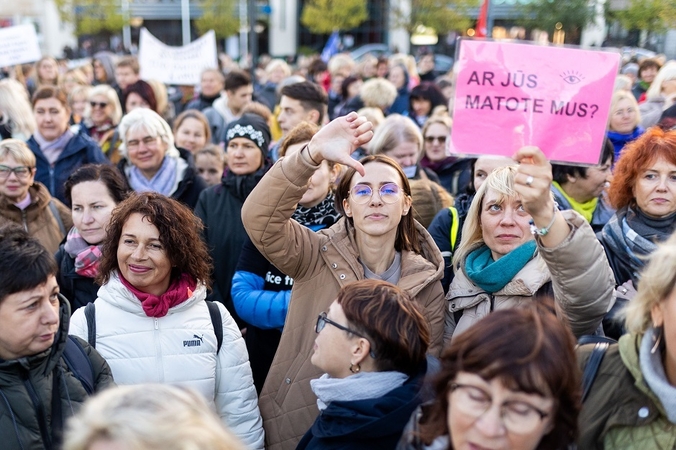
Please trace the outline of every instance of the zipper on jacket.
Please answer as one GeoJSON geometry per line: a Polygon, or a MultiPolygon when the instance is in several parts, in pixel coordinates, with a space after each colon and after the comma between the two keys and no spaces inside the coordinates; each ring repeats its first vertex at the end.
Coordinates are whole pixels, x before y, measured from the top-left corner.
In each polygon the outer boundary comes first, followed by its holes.
{"type": "Polygon", "coordinates": [[[156,350],[157,360],[157,365],[158,382],[163,383],[164,381],[164,372],[162,358],[161,333],[159,330],[159,318],[153,318],[154,322],[154,330],[155,328],[154,337],[156,350]]]}
{"type": "MultiPolygon", "coordinates": [[[[48,430],[46,417],[43,404],[32,383],[27,373],[23,375],[24,381],[24,385],[36,411],[37,418],[44,447],[48,450],[52,448],[51,436],[48,430]]],[[[58,393],[52,393],[52,395],[58,395],[58,393]]]]}
{"type": "Polygon", "coordinates": [[[49,173],[50,181],[50,187],[49,189],[52,196],[55,196],[56,192],[55,191],[54,169],[54,165],[50,165],[49,173]]]}
{"type": "Polygon", "coordinates": [[[25,231],[28,232],[27,219],[27,214],[26,209],[22,209],[21,211],[23,226],[25,231]]]}

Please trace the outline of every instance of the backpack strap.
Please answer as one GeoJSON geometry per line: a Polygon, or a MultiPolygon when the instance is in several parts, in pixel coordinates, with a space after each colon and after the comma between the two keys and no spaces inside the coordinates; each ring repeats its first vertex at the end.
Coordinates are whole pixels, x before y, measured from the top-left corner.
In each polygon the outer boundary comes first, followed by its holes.
{"type": "Polygon", "coordinates": [[[79,380],[83,387],[89,395],[94,395],[94,370],[91,361],[79,341],[74,337],[69,334],[63,355],[63,358],[67,366],[74,376],[79,380]]]}
{"type": "Polygon", "coordinates": [[[93,302],[89,302],[85,307],[84,312],[87,323],[88,331],[88,342],[91,347],[95,348],[96,344],[96,331],[95,310],[95,306],[93,302]]]}
{"type": "Polygon", "coordinates": [[[216,335],[217,341],[217,355],[220,351],[223,341],[223,330],[222,319],[220,311],[217,304],[212,301],[206,301],[209,312],[211,319],[212,325],[214,329],[216,335]]]}
{"type": "Polygon", "coordinates": [[[457,242],[459,230],[459,218],[457,209],[452,206],[448,208],[451,215],[452,222],[451,223],[451,227],[449,233],[449,238],[451,245],[451,251],[455,250],[457,242]]]}
{"type": "Polygon", "coordinates": [[[608,342],[597,342],[595,345],[584,369],[582,382],[583,386],[582,402],[585,401],[593,383],[605,353],[609,346],[608,342]]]}
{"type": "Polygon", "coordinates": [[[51,212],[58,225],[61,232],[61,234],[65,236],[67,231],[62,220],[58,210],[55,203],[53,199],[50,199],[49,206],[51,212]]]}

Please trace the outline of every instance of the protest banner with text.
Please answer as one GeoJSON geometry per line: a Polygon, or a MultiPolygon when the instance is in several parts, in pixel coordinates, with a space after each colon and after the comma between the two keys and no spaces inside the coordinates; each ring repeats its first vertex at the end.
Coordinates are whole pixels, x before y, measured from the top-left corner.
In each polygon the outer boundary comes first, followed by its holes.
{"type": "Polygon", "coordinates": [[[462,39],[459,46],[454,110],[450,147],[452,153],[474,155],[487,154],[511,156],[522,146],[531,145],[539,147],[551,161],[585,164],[598,164],[605,134],[611,98],[620,58],[620,54],[566,47],[551,47],[520,43],[462,39]]]}
{"type": "Polygon", "coordinates": [[[34,62],[42,57],[35,28],[32,24],[24,24],[0,29],[0,67],[7,67],[19,64],[34,62]]]}
{"type": "Polygon", "coordinates": [[[202,70],[209,68],[218,68],[215,33],[211,30],[198,39],[185,46],[179,47],[168,46],[160,41],[144,28],[141,31],[139,43],[139,63],[141,70],[140,77],[145,80],[152,79],[161,81],[166,84],[181,85],[194,85],[199,84],[202,70]]]}

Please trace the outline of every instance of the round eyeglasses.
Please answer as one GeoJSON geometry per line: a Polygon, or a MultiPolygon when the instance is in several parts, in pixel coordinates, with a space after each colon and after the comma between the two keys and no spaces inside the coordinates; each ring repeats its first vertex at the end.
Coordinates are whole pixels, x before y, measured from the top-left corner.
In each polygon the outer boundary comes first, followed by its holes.
{"type": "Polygon", "coordinates": [[[28,178],[30,174],[32,169],[31,167],[23,166],[11,167],[3,165],[0,165],[0,179],[4,180],[9,178],[10,174],[14,173],[18,179],[24,179],[28,178]]]}
{"type": "Polygon", "coordinates": [[[325,327],[327,323],[339,329],[355,335],[367,340],[371,346],[370,356],[374,359],[377,358],[372,345],[370,339],[362,334],[342,325],[339,324],[327,318],[327,312],[323,312],[319,314],[315,327],[315,332],[320,333],[325,327]]]}
{"type": "MultiPolygon", "coordinates": [[[[385,203],[392,204],[398,201],[401,196],[401,188],[395,183],[390,182],[381,185],[378,191],[381,200],[385,203]]],[[[350,191],[350,195],[356,204],[366,204],[372,199],[373,193],[372,187],[366,184],[356,184],[350,191]]]]}
{"type": "MultiPolygon", "coordinates": [[[[533,432],[549,414],[544,412],[532,405],[523,401],[511,400],[513,401],[507,401],[500,405],[500,416],[506,429],[516,434],[527,434],[533,432]]],[[[477,419],[485,414],[493,406],[493,398],[483,390],[475,386],[455,383],[450,385],[451,395],[454,401],[451,407],[455,407],[458,412],[477,419]]]]}

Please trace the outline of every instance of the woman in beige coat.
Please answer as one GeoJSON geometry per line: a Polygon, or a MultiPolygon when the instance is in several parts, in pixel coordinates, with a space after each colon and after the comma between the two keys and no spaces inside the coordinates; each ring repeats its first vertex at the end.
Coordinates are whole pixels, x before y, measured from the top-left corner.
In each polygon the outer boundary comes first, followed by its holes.
{"type": "Polygon", "coordinates": [[[576,336],[595,333],[614,300],[614,279],[604,252],[588,222],[575,211],[558,211],[550,191],[552,179],[551,166],[541,151],[534,147],[523,147],[514,158],[522,163],[518,166],[508,166],[492,172],[478,190],[468,211],[462,233],[463,239],[453,258],[455,276],[448,292],[449,306],[445,339],[456,336],[494,310],[514,307],[541,297],[554,297],[558,316],[563,316],[576,336]]]}
{"type": "Polygon", "coordinates": [[[443,274],[443,260],[430,235],[412,218],[410,186],[404,173],[395,161],[383,155],[369,156],[360,163],[350,158],[352,151],[372,139],[371,124],[354,112],[333,121],[318,132],[306,147],[279,161],[264,177],[247,199],[242,210],[243,222],[253,242],[266,258],[295,281],[280,345],[262,391],[259,403],[266,431],[266,449],[294,449],[302,436],[312,424],[318,413],[315,397],[310,388],[310,380],[319,377],[322,372],[310,363],[315,337],[313,327],[319,314],[327,309],[343,286],[353,281],[370,278],[388,281],[407,291],[420,305],[431,328],[430,353],[438,355],[441,351],[445,304],[440,280],[443,274]],[[325,159],[349,166],[336,192],[336,204],[345,217],[328,229],[315,233],[290,219],[296,206],[306,189],[308,181],[321,162],[325,159]]]}

